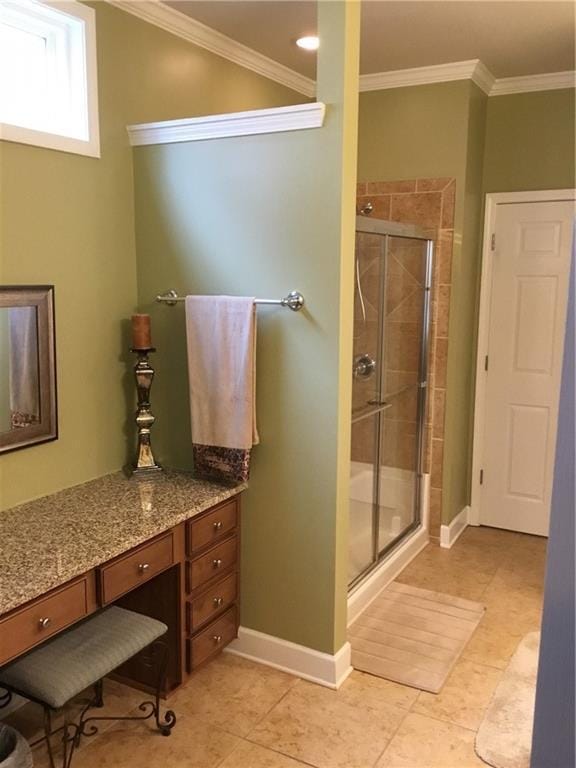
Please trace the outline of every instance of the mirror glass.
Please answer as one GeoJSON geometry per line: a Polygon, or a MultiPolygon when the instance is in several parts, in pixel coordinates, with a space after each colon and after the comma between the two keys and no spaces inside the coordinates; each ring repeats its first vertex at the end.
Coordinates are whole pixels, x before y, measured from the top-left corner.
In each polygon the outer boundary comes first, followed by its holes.
{"type": "Polygon", "coordinates": [[[57,438],[56,410],[56,390],[54,352],[53,286],[9,286],[0,288],[0,452],[11,450],[57,438]]]}
{"type": "Polygon", "coordinates": [[[0,432],[27,427],[40,422],[40,403],[38,355],[37,310],[36,306],[24,306],[20,307],[0,307],[0,432]]]}

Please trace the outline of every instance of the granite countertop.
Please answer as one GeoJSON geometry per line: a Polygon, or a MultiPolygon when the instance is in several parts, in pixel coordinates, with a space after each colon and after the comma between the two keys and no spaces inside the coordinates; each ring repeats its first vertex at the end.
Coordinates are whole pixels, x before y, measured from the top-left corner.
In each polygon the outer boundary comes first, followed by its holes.
{"type": "Polygon", "coordinates": [[[228,487],[197,479],[184,472],[166,471],[154,478],[135,479],[118,472],[0,512],[0,615],[101,564],[244,490],[247,484],[228,487]]]}

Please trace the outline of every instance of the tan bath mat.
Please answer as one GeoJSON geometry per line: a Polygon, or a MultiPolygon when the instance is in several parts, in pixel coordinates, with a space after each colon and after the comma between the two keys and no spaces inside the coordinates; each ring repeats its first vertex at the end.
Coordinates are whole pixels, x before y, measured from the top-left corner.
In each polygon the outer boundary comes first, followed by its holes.
{"type": "Polygon", "coordinates": [[[348,634],[352,649],[352,666],[356,669],[406,685],[438,694],[448,675],[484,614],[484,606],[478,603],[444,594],[413,587],[394,581],[368,606],[349,628],[348,634]]]}
{"type": "Polygon", "coordinates": [[[524,637],[505,671],[496,689],[476,737],[476,752],[483,761],[496,768],[529,768],[530,760],[538,664],[540,632],[532,632],[524,637]]]}

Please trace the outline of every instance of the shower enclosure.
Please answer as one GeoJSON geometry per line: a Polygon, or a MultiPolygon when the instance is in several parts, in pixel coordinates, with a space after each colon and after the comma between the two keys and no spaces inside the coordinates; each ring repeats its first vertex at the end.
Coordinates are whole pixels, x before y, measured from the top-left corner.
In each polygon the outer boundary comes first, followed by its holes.
{"type": "Polygon", "coordinates": [[[421,487],[424,455],[430,302],[433,244],[417,227],[358,216],[356,232],[351,468],[349,545],[349,588],[355,587],[421,524],[421,487]]]}

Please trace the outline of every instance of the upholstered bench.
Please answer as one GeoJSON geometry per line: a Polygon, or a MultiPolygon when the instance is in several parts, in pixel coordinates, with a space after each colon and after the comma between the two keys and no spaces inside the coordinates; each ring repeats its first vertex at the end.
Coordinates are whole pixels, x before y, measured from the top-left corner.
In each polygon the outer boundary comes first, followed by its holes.
{"type": "Polygon", "coordinates": [[[168,736],[177,719],[171,710],[166,711],[164,721],[160,716],[160,700],[167,663],[167,646],[159,640],[167,631],[167,626],[159,621],[113,605],[51,640],[0,670],[0,687],[38,703],[44,707],[44,728],[51,768],[55,766],[51,738],[59,729],[52,731],[51,713],[59,709],[84,690],[94,686],[95,697],[82,711],[77,723],[64,722],[63,730],[63,768],[69,768],[74,752],[82,736],[96,734],[95,722],[105,720],[144,720],[154,716],[160,733],[168,736]],[[85,717],[90,708],[103,706],[102,683],[104,677],[149,645],[158,656],[155,701],[144,701],[139,708],[144,714],[131,717],[85,717]]]}

